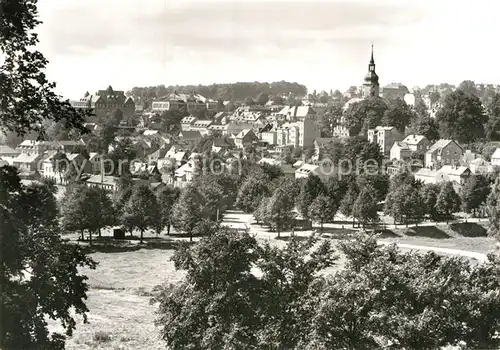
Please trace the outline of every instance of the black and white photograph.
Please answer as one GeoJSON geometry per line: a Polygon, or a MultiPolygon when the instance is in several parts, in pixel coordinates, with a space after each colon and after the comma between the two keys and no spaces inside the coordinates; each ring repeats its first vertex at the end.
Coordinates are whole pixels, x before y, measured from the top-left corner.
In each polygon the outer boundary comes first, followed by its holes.
{"type": "Polygon", "coordinates": [[[498,45],[500,3],[493,1],[399,0],[0,0],[0,350],[161,350],[466,350],[500,349],[500,59],[498,45]]]}

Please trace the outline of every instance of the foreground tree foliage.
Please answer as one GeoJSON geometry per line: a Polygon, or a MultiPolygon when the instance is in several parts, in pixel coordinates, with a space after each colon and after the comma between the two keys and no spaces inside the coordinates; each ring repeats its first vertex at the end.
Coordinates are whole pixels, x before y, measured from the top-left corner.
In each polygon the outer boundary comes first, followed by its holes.
{"type": "Polygon", "coordinates": [[[39,41],[34,29],[41,23],[38,19],[37,0],[1,0],[0,5],[0,56],[3,56],[4,60],[0,67],[0,126],[21,135],[34,131],[43,136],[45,129],[43,121],[47,119],[62,123],[66,129],[74,128],[83,133],[88,132],[83,126],[84,119],[91,113],[78,111],[71,107],[69,101],[64,101],[52,91],[56,84],[48,81],[44,72],[48,62],[40,52],[34,48],[39,41]]]}
{"type": "Polygon", "coordinates": [[[434,253],[420,254],[402,253],[394,246],[382,247],[377,245],[375,237],[362,233],[353,241],[344,241],[339,247],[346,259],[345,268],[333,274],[326,274],[325,270],[335,263],[336,258],[328,240],[320,244],[312,238],[302,243],[293,238],[283,250],[269,245],[260,246],[253,236],[224,229],[194,245],[184,245],[173,257],[176,267],[186,271],[186,277],[177,284],[167,284],[157,287],[158,295],[151,301],[158,304],[157,323],[169,348],[182,349],[315,349],[436,349],[446,346],[462,344],[471,349],[494,348],[500,344],[496,335],[500,327],[500,287],[500,264],[492,255],[487,262],[474,265],[463,259],[438,256],[434,253]]]}
{"type": "Polygon", "coordinates": [[[80,274],[78,269],[85,266],[95,268],[95,262],[86,256],[79,246],[68,243],[62,239],[57,217],[58,211],[55,196],[55,187],[50,184],[22,185],[16,169],[9,166],[0,167],[0,297],[1,301],[0,318],[0,349],[64,349],[65,336],[57,333],[49,334],[47,326],[47,318],[60,321],[66,332],[66,336],[71,336],[76,324],[73,311],[83,316],[85,321],[88,310],[84,302],[88,288],[86,277],[80,274]]]}

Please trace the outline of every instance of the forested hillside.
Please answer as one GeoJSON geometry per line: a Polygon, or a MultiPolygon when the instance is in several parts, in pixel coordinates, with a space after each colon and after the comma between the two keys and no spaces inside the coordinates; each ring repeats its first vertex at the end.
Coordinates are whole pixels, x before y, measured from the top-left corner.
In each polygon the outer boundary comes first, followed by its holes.
{"type": "Polygon", "coordinates": [[[220,99],[224,100],[241,101],[248,97],[254,98],[261,93],[266,93],[272,96],[287,94],[291,93],[296,96],[302,96],[306,94],[307,90],[306,86],[293,82],[280,81],[271,83],[263,82],[240,82],[229,84],[219,84],[205,85],[167,86],[163,85],[147,87],[135,87],[126,94],[137,99],[149,100],[164,96],[175,91],[179,93],[188,93],[195,92],[205,97],[216,100],[220,99]]]}

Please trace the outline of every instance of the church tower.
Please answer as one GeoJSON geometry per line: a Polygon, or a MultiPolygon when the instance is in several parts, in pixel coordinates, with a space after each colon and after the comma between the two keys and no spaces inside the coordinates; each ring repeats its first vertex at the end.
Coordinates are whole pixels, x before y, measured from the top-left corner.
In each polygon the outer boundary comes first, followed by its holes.
{"type": "Polygon", "coordinates": [[[368,73],[365,75],[363,87],[363,98],[379,97],[379,78],[375,71],[375,64],[373,50],[373,46],[372,44],[371,58],[370,62],[368,66],[368,73]]]}

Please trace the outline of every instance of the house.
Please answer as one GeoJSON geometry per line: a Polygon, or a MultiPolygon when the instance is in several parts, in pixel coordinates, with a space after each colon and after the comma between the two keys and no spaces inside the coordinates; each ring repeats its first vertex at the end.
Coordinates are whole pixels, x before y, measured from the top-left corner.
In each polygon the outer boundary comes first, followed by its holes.
{"type": "Polygon", "coordinates": [[[289,121],[295,121],[314,118],[317,114],[315,110],[310,106],[286,106],[276,114],[280,116],[289,121]]]}
{"type": "Polygon", "coordinates": [[[97,175],[93,175],[89,178],[86,181],[86,185],[89,187],[100,187],[107,190],[113,191],[117,191],[118,189],[118,185],[119,177],[99,174],[97,175]]]}
{"type": "Polygon", "coordinates": [[[472,174],[487,174],[492,172],[493,171],[493,167],[490,162],[486,161],[484,158],[478,157],[468,163],[468,166],[471,171],[472,174]]]}
{"type": "Polygon", "coordinates": [[[85,146],[85,144],[81,141],[66,140],[64,141],[58,141],[58,143],[60,146],[60,150],[65,153],[73,153],[77,147],[81,146],[85,146]]]}
{"type": "Polygon", "coordinates": [[[274,131],[265,131],[260,133],[260,137],[261,141],[265,142],[270,145],[276,145],[277,143],[277,133],[274,131]]]}
{"type": "Polygon", "coordinates": [[[180,120],[181,130],[189,131],[192,124],[196,122],[197,120],[197,118],[193,116],[189,116],[182,118],[181,121],[180,120]]]}
{"type": "Polygon", "coordinates": [[[152,103],[151,110],[154,112],[161,112],[165,111],[174,110],[189,112],[200,111],[207,110],[207,106],[206,99],[200,95],[193,92],[189,94],[181,93],[177,93],[175,90],[174,92],[157,100],[152,103]]]}
{"type": "Polygon", "coordinates": [[[379,126],[374,129],[368,130],[368,141],[372,143],[378,144],[380,148],[383,155],[389,158],[391,149],[394,143],[398,141],[402,141],[405,137],[394,127],[385,127],[379,126]]]}
{"type": "Polygon", "coordinates": [[[243,148],[247,146],[254,144],[252,143],[258,140],[258,138],[252,130],[248,129],[247,130],[243,130],[234,137],[234,142],[236,147],[239,148],[243,148]]]}
{"type": "Polygon", "coordinates": [[[101,161],[102,157],[100,154],[95,152],[91,152],[90,154],[89,152],[89,157],[88,161],[90,164],[90,173],[94,174],[100,171],[101,169],[101,161]]]}
{"type": "Polygon", "coordinates": [[[43,159],[41,162],[41,167],[39,171],[43,178],[51,179],[60,184],[66,184],[65,174],[69,171],[69,167],[73,167],[79,175],[92,171],[92,164],[82,155],[78,153],[64,153],[65,159],[60,159],[54,162],[54,156],[55,156],[62,151],[48,151],[43,155],[43,159]]]}
{"type": "Polygon", "coordinates": [[[267,164],[265,165],[280,166],[282,165],[282,161],[273,158],[269,158],[263,157],[265,158],[261,158],[257,163],[257,164],[262,165],[267,164]]]}
{"type": "Polygon", "coordinates": [[[218,153],[229,150],[235,147],[234,139],[232,139],[228,137],[220,137],[218,138],[214,138],[212,141],[212,152],[217,153],[218,153]]]}
{"type": "Polygon", "coordinates": [[[191,183],[195,175],[196,169],[196,159],[192,158],[176,170],[175,171],[174,180],[173,185],[177,187],[184,187],[188,184],[191,183]]]}
{"type": "Polygon", "coordinates": [[[318,165],[305,163],[299,168],[295,172],[295,178],[297,179],[301,178],[305,178],[312,174],[313,174],[319,177],[323,180],[325,180],[334,175],[335,175],[335,167],[331,165],[325,164],[318,165]]]}
{"type": "Polygon", "coordinates": [[[19,169],[20,174],[29,174],[35,172],[40,172],[41,168],[40,160],[42,159],[42,155],[37,153],[27,154],[29,153],[22,153],[13,159],[13,166],[19,169]]]}
{"type": "Polygon", "coordinates": [[[422,168],[419,170],[414,174],[415,180],[417,180],[427,184],[433,184],[437,183],[437,171],[435,170],[430,169],[426,168],[422,168]]]}
{"type": "Polygon", "coordinates": [[[424,135],[420,135],[412,134],[413,135],[409,135],[405,138],[401,142],[407,145],[409,150],[412,152],[425,152],[429,149],[430,145],[430,141],[424,135]]]}
{"type": "Polygon", "coordinates": [[[0,145],[0,158],[6,157],[7,158],[14,158],[18,156],[21,152],[18,150],[16,150],[6,145],[0,145]]]}
{"type": "Polygon", "coordinates": [[[204,135],[208,135],[210,132],[209,126],[213,124],[213,121],[211,120],[198,120],[191,124],[189,130],[192,131],[199,131],[202,136],[204,135]]]}
{"type": "Polygon", "coordinates": [[[150,164],[159,162],[158,161],[158,160],[165,157],[170,148],[171,147],[165,147],[157,150],[147,156],[147,159],[150,164]]]}
{"type": "Polygon", "coordinates": [[[149,184],[152,191],[157,193],[158,192],[162,190],[167,185],[163,182],[153,182],[149,184]]]}
{"type": "Polygon", "coordinates": [[[393,160],[402,161],[408,158],[411,154],[412,153],[407,143],[401,142],[395,142],[392,147],[390,151],[390,158],[388,159],[393,160]]]}
{"type": "Polygon", "coordinates": [[[391,83],[387,85],[386,85],[381,89],[380,93],[381,93],[383,98],[388,100],[393,99],[398,99],[396,98],[404,99],[405,95],[409,93],[409,89],[404,85],[400,83],[391,83]]]}
{"type": "Polygon", "coordinates": [[[445,165],[458,165],[463,154],[463,150],[455,141],[451,140],[441,139],[431,146],[425,155],[425,166],[429,168],[431,167],[436,168],[445,165]]]}
{"type": "Polygon", "coordinates": [[[450,181],[461,186],[465,184],[465,183],[472,173],[468,167],[460,166],[446,165],[442,167],[437,171],[437,182],[443,182],[450,181]]]}
{"type": "Polygon", "coordinates": [[[492,155],[491,158],[491,165],[494,166],[500,166],[500,148],[496,148],[496,149],[492,155]]]}
{"type": "Polygon", "coordinates": [[[61,145],[56,141],[43,141],[25,140],[15,148],[17,152],[28,154],[35,154],[42,155],[45,151],[52,150],[57,150],[61,148],[61,145]]]}
{"type": "Polygon", "coordinates": [[[292,123],[286,123],[281,126],[277,130],[277,145],[281,146],[304,147],[302,148],[313,147],[315,139],[320,137],[320,128],[313,120],[309,119],[305,119],[300,121],[292,123]]]}
{"type": "Polygon", "coordinates": [[[202,136],[199,131],[181,131],[178,136],[179,139],[191,145],[193,145],[197,143],[202,137],[202,136]]]}

